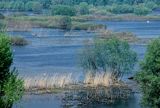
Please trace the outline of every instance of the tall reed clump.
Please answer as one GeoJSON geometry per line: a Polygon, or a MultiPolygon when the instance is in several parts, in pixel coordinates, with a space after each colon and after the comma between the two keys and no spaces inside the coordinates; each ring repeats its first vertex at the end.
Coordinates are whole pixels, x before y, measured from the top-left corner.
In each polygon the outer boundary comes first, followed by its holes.
{"type": "Polygon", "coordinates": [[[65,88],[70,85],[74,84],[78,84],[78,80],[77,79],[73,77],[72,73],[62,73],[60,74],[56,73],[52,75],[41,75],[33,77],[24,77],[24,82],[25,86],[24,84],[26,90],[28,91],[28,90],[30,91],[34,89],[41,90],[53,90],[57,88],[65,88]]]}

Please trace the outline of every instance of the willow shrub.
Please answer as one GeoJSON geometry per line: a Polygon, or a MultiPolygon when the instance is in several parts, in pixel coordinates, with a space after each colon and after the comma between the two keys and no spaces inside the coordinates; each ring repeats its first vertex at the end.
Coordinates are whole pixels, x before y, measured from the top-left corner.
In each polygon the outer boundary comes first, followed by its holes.
{"type": "Polygon", "coordinates": [[[120,78],[125,74],[132,71],[137,60],[137,57],[135,52],[130,49],[130,47],[128,43],[124,41],[121,41],[115,38],[110,38],[112,39],[106,39],[100,40],[102,39],[96,39],[93,45],[94,46],[89,46],[85,47],[83,51],[82,50],[82,55],[80,60],[81,62],[81,66],[86,70],[90,70],[94,72],[97,71],[102,70],[107,73],[108,69],[110,73],[111,72],[113,76],[116,80],[120,78]]]}
{"type": "Polygon", "coordinates": [[[140,65],[141,69],[139,73],[138,72],[135,79],[139,82],[142,94],[143,94],[142,99],[142,104],[148,106],[150,106],[154,108],[160,108],[160,38],[152,41],[148,46],[147,51],[147,55],[146,53],[145,58],[140,65]]]}

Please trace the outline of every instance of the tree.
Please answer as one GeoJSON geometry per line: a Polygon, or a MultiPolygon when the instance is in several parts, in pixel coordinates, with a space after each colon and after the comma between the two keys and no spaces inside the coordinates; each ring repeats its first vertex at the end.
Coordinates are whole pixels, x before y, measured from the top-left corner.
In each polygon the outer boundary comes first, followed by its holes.
{"type": "Polygon", "coordinates": [[[30,1],[26,3],[25,6],[25,10],[30,11],[36,12],[39,13],[42,11],[42,5],[38,2],[34,1],[30,1]]]}
{"type": "Polygon", "coordinates": [[[152,11],[148,8],[142,5],[137,5],[139,6],[135,6],[134,11],[135,14],[138,15],[146,15],[150,12],[152,11]]]}
{"type": "Polygon", "coordinates": [[[140,69],[141,69],[139,73],[138,72],[135,78],[138,82],[140,86],[142,94],[143,94],[142,99],[142,104],[146,106],[149,106],[155,108],[159,108],[160,106],[160,46],[160,38],[155,40],[154,40],[148,45],[147,52],[145,56],[145,58],[140,65],[140,69]]]}
{"type": "Polygon", "coordinates": [[[113,5],[113,7],[112,12],[116,14],[127,13],[133,13],[134,9],[131,5],[123,4],[125,5],[113,5]]]}
{"type": "Polygon", "coordinates": [[[81,2],[79,5],[79,13],[82,15],[88,14],[89,12],[89,7],[87,3],[85,2],[81,2]]]}
{"type": "Polygon", "coordinates": [[[53,6],[51,11],[52,15],[63,15],[72,16],[76,15],[76,11],[74,7],[73,6],[61,5],[55,5],[53,6]]]}
{"type": "Polygon", "coordinates": [[[130,72],[133,70],[136,60],[137,60],[136,53],[131,50],[128,43],[124,41],[121,41],[115,38],[113,38],[109,39],[99,40],[99,39],[95,41],[92,47],[86,47],[82,53],[81,62],[82,67],[87,70],[95,71],[102,70],[105,72],[110,71],[115,79],[116,80],[117,80],[122,77],[125,73],[130,72]]]}
{"type": "Polygon", "coordinates": [[[4,34],[0,33],[0,108],[12,108],[13,102],[18,101],[21,97],[23,93],[23,81],[20,79],[18,77],[15,71],[15,69],[14,68],[11,72],[10,69],[10,67],[12,63],[13,58],[12,55],[10,44],[10,39],[4,34]]]}

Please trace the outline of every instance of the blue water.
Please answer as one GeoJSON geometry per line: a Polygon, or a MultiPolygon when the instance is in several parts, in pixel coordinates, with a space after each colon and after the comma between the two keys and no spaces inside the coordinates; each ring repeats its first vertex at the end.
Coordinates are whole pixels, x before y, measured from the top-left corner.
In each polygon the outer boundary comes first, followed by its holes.
{"type": "Polygon", "coordinates": [[[92,21],[95,23],[101,24],[105,24],[109,30],[111,30],[117,32],[131,32],[138,36],[138,37],[143,38],[156,38],[160,36],[160,21],[149,21],[149,23],[146,22],[148,21],[92,21]]]}
{"type": "MultiPolygon", "coordinates": [[[[80,51],[83,47],[86,40],[92,40],[95,35],[97,35],[92,32],[82,31],[68,31],[56,29],[34,28],[36,29],[32,29],[32,31],[28,32],[9,32],[7,33],[13,36],[22,36],[26,38],[30,43],[30,44],[24,47],[13,47],[14,55],[14,61],[13,66],[16,66],[19,71],[19,74],[23,76],[24,75],[37,75],[41,73],[67,72],[71,72],[78,73],[82,72],[82,69],[79,67],[78,62],[78,56],[80,53],[80,51]],[[68,34],[72,34],[72,36],[68,36],[68,34]]],[[[101,23],[106,24],[109,30],[112,30],[117,32],[122,31],[128,31],[132,32],[141,38],[155,38],[159,36],[160,34],[160,21],[151,21],[148,25],[145,21],[139,22],[141,21],[131,22],[126,21],[118,22],[111,22],[113,21],[108,22],[96,21],[96,23],[101,23]]],[[[61,99],[61,95],[54,95],[46,94],[44,95],[25,95],[19,104],[15,104],[13,108],[27,108],[57,108],[62,107],[61,99]]],[[[111,106],[101,105],[91,106],[87,108],[91,108],[127,108],[140,108],[139,101],[140,97],[139,94],[135,94],[135,96],[131,99],[130,99],[128,103],[120,103],[116,105],[111,106]]],[[[136,50],[139,60],[143,60],[145,52],[146,52],[146,46],[144,45],[131,45],[131,47],[135,52],[136,50]]],[[[126,79],[128,76],[132,76],[134,73],[127,75],[126,79]]]]}

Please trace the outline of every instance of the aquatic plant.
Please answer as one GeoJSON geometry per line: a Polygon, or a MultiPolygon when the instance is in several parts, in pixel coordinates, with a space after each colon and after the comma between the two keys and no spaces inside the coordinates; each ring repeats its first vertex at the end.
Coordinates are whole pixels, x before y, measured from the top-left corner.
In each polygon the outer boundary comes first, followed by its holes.
{"type": "Polygon", "coordinates": [[[37,88],[35,89],[42,90],[48,90],[46,89],[51,90],[57,88],[66,88],[66,86],[74,84],[78,84],[78,81],[75,77],[74,79],[72,73],[65,74],[64,72],[64,74],[60,74],[56,73],[52,75],[48,75],[46,74],[33,77],[24,77],[24,85],[26,90],[31,90],[37,88]]]}
{"type": "Polygon", "coordinates": [[[12,36],[11,39],[11,45],[16,46],[24,46],[28,44],[28,42],[25,38],[17,36],[12,36]]]}

